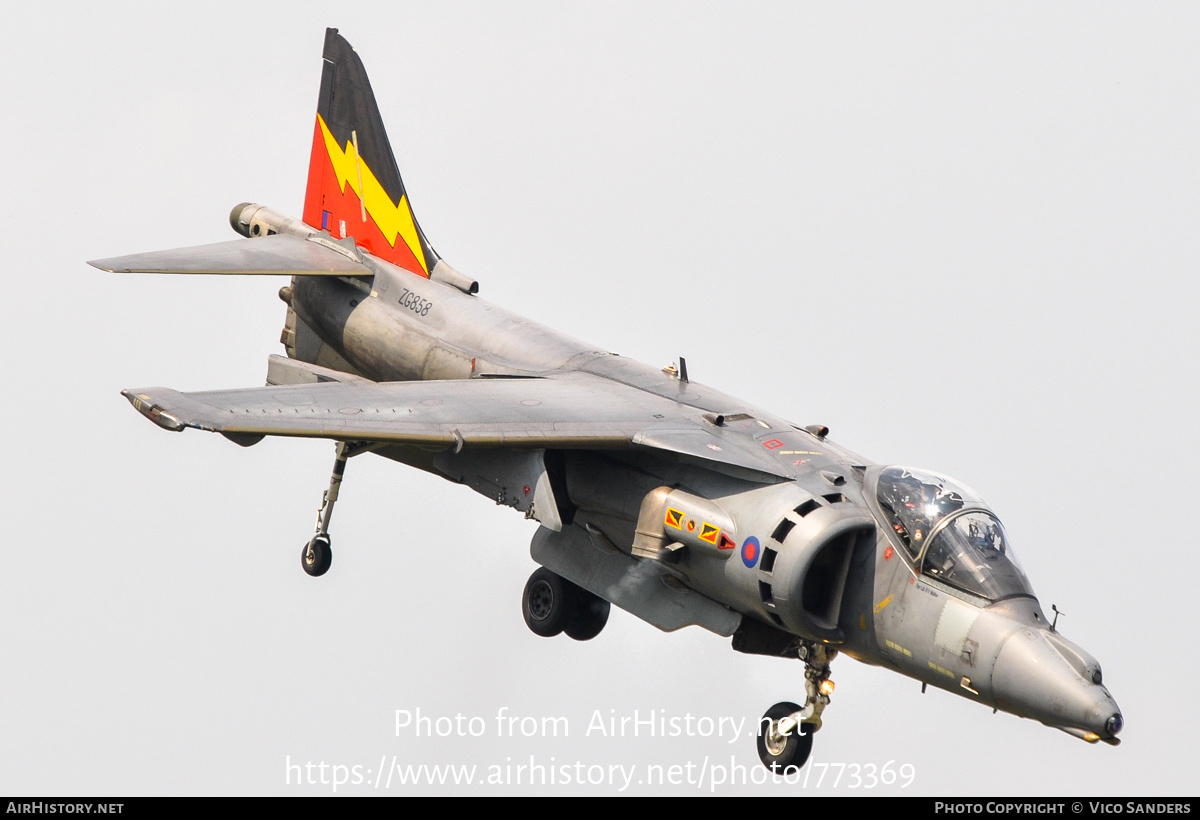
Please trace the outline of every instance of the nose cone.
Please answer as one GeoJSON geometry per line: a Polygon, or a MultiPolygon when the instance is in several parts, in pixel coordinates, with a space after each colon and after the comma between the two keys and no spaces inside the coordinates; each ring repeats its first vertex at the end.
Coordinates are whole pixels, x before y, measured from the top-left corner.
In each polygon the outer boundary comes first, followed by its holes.
{"type": "Polygon", "coordinates": [[[1115,701],[1101,682],[1101,673],[1098,661],[1059,634],[1039,629],[1025,628],[1011,635],[1002,646],[994,664],[992,676],[993,693],[998,708],[1066,730],[1089,741],[1104,740],[1112,741],[1123,727],[1123,719],[1115,701]]]}

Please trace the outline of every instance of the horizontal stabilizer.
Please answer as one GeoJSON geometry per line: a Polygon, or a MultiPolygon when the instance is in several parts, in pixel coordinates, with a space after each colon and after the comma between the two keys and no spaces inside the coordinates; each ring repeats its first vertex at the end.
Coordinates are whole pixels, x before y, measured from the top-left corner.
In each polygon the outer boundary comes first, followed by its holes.
{"type": "Polygon", "coordinates": [[[131,273],[319,276],[371,276],[370,270],[349,256],[316,242],[285,234],[249,239],[241,239],[206,245],[158,251],[90,261],[91,266],[110,272],[131,273]]]}

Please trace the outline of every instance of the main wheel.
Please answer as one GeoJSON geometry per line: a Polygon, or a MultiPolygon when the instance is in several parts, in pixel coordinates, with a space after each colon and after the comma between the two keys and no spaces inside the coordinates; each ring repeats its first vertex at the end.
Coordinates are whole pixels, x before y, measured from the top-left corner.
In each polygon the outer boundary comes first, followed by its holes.
{"type": "Polygon", "coordinates": [[[610,603],[587,590],[571,584],[575,587],[573,614],[564,628],[564,633],[574,640],[585,641],[596,637],[603,629],[607,622],[611,607],[610,603]]]}
{"type": "Polygon", "coordinates": [[[759,726],[757,745],[760,758],[764,765],[776,774],[786,774],[797,771],[805,765],[811,753],[813,741],[811,724],[799,724],[787,733],[780,732],[779,723],[781,719],[800,711],[801,707],[794,703],[783,702],[775,705],[766,712],[759,726]]]}
{"type": "Polygon", "coordinates": [[[539,568],[530,577],[523,592],[522,607],[524,618],[527,625],[534,633],[542,637],[552,637],[561,633],[570,621],[573,613],[573,604],[572,585],[560,576],[544,568],[539,568]]]}
{"type": "Polygon", "coordinates": [[[326,573],[330,568],[332,559],[331,542],[329,536],[323,532],[313,537],[302,550],[301,561],[304,571],[311,576],[317,577],[326,573]]]}

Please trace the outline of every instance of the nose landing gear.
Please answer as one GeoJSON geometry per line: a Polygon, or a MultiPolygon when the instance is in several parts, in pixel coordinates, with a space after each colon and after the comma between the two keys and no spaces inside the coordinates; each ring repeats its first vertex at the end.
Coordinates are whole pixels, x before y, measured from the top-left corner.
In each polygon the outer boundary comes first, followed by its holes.
{"type": "Polygon", "coordinates": [[[822,711],[829,703],[834,684],[829,679],[829,664],[838,652],[819,644],[806,643],[801,648],[799,654],[805,665],[805,680],[806,700],[803,706],[788,702],[777,703],[767,711],[760,722],[757,743],[760,761],[775,774],[786,774],[797,771],[805,765],[812,751],[813,735],[820,728],[822,711]]]}

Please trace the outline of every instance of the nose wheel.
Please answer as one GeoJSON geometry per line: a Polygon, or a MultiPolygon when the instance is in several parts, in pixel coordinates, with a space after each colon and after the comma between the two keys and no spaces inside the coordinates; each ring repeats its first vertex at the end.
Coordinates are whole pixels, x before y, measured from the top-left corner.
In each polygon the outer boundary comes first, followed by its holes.
{"type": "Polygon", "coordinates": [[[766,712],[760,722],[757,744],[760,761],[775,774],[787,774],[797,771],[805,765],[811,753],[815,728],[813,724],[800,722],[796,717],[804,711],[799,705],[789,702],[783,702],[775,705],[766,712]]]}
{"type": "Polygon", "coordinates": [[[774,773],[784,775],[796,772],[806,764],[811,754],[814,734],[820,728],[823,709],[829,704],[834,685],[829,679],[830,670],[829,665],[838,652],[822,645],[805,642],[800,648],[799,656],[805,663],[805,680],[806,700],[803,706],[789,702],[781,702],[770,708],[760,721],[757,742],[758,753],[763,764],[774,773]]]}

